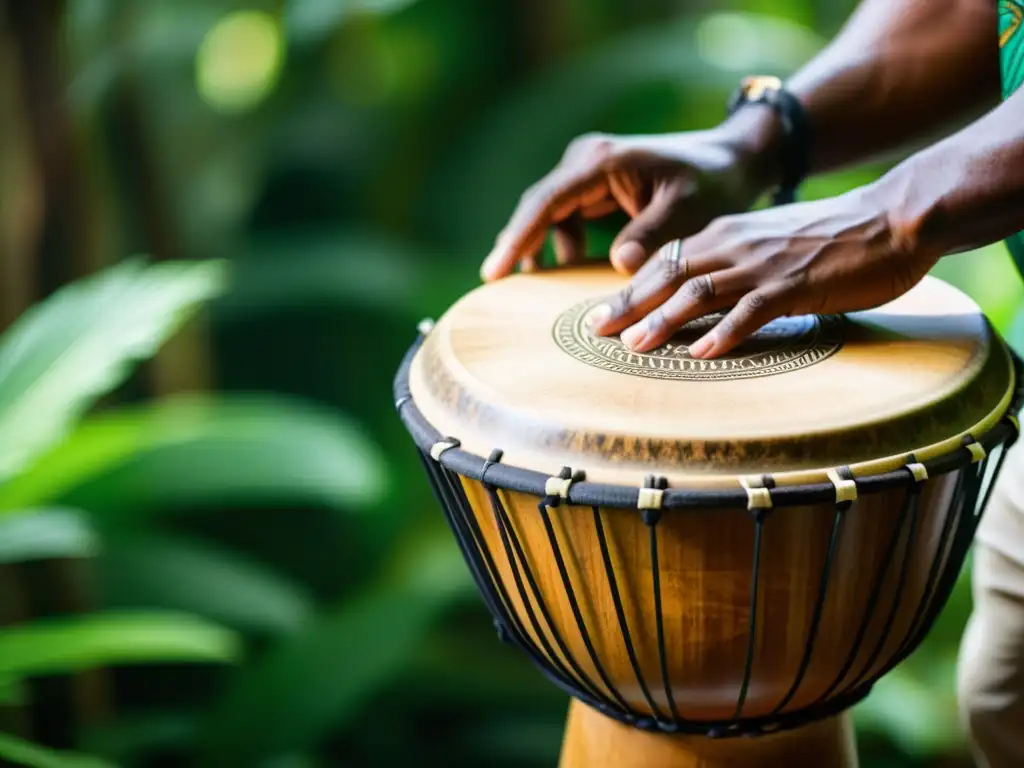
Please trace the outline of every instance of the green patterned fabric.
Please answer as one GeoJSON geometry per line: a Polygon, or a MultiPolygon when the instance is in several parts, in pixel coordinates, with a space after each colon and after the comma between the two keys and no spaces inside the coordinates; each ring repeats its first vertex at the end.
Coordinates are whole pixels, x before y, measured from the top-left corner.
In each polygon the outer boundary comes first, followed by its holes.
{"type": "MultiPolygon", "coordinates": [[[[999,38],[1003,99],[1016,91],[1024,81],[1024,29],[1024,3],[1019,0],[999,0],[999,38]]],[[[1007,239],[1007,245],[1019,270],[1024,274],[1024,233],[1019,233],[1007,239]]]]}

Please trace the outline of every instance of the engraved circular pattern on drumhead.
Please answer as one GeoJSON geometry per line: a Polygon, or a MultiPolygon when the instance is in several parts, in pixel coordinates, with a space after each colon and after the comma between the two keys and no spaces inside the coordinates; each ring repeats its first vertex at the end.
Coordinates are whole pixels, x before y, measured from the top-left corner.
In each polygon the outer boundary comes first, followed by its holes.
{"type": "Polygon", "coordinates": [[[687,348],[724,316],[718,313],[687,323],[663,346],[646,353],[633,353],[615,336],[603,337],[594,335],[585,324],[589,311],[605,300],[598,298],[579,303],[561,314],[555,321],[552,335],[560,348],[579,361],[604,370],[656,379],[701,380],[742,379],[769,376],[808,367],[832,356],[843,346],[843,322],[842,316],[818,315],[778,318],[754,334],[727,355],[713,360],[698,360],[690,357],[687,348]]]}

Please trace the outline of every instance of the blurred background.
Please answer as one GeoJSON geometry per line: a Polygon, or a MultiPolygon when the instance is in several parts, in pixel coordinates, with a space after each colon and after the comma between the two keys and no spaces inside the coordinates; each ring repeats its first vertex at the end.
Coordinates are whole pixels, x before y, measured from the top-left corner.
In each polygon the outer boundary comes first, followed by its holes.
{"type": "MultiPolygon", "coordinates": [[[[522,190],[551,167],[570,138],[587,131],[654,132],[711,126],[739,78],[751,72],[788,73],[808,59],[842,25],[853,0],[265,0],[0,0],[0,327],[0,593],[0,763],[52,768],[122,766],[509,766],[553,766],[567,703],[518,653],[498,644],[392,405],[391,379],[420,319],[437,315],[477,282],[477,267],[522,190]]],[[[856,713],[863,764],[872,768],[970,766],[957,720],[953,685],[957,644],[971,604],[965,576],[926,646],[881,683],[856,713]]],[[[974,296],[1018,349],[1024,348],[1021,282],[1001,245],[945,260],[936,271],[974,296]]],[[[811,181],[804,197],[834,195],[885,170],[879,165],[811,181]]]]}

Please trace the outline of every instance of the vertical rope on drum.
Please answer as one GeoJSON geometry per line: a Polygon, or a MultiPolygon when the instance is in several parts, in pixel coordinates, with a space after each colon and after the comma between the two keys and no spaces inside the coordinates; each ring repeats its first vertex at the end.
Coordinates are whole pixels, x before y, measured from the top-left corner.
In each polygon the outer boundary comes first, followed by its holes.
{"type": "Polygon", "coordinates": [[[494,591],[496,584],[500,585],[500,580],[493,583],[484,578],[479,553],[474,551],[452,510],[456,507],[457,500],[452,496],[451,480],[446,475],[447,470],[431,461],[427,455],[421,452],[417,452],[424,466],[429,482],[443,509],[445,519],[449,526],[479,588],[485,604],[493,616],[504,616],[494,591]]]}
{"type": "Polygon", "coordinates": [[[764,522],[774,506],[770,491],[775,485],[773,478],[769,474],[760,477],[744,478],[740,481],[747,494],[748,500],[747,509],[752,515],[755,524],[753,550],[752,579],[749,606],[748,642],[745,655],[744,670],[733,719],[739,719],[746,702],[752,673],[756,642],[761,555],[764,522]]]}
{"type": "Polygon", "coordinates": [[[614,567],[612,563],[599,507],[592,507],[594,521],[603,563],[615,612],[617,617],[625,648],[635,676],[643,694],[655,718],[660,720],[662,716],[654,702],[644,680],[639,667],[614,572],[614,567]]]}
{"type": "MultiPolygon", "coordinates": [[[[1007,456],[1010,446],[1006,444],[999,446],[1000,453],[983,498],[974,511],[975,516],[981,516],[987,507],[1007,456]]],[[[983,474],[982,482],[985,480],[983,474]]]]}
{"type": "Polygon", "coordinates": [[[481,590],[484,601],[488,608],[492,610],[497,606],[493,604],[493,595],[488,588],[480,568],[480,559],[474,553],[453,512],[456,502],[451,493],[451,487],[446,481],[443,468],[431,461],[429,456],[419,450],[417,453],[426,471],[429,483],[444,512],[444,517],[449,526],[477,584],[481,590]]]}
{"type": "MultiPolygon", "coordinates": [[[[988,460],[984,451],[971,450],[975,463],[963,471],[961,487],[965,489],[962,493],[957,505],[957,523],[954,534],[943,564],[942,571],[937,581],[921,623],[911,641],[903,647],[897,661],[901,661],[912,653],[931,630],[946,604],[959,577],[962,565],[973,540],[979,517],[975,512],[988,460]]],[[[965,447],[970,449],[972,444],[965,441],[965,447]]]]}
{"type": "MultiPolygon", "coordinates": [[[[920,515],[920,486],[916,484],[908,488],[908,497],[910,501],[910,523],[900,567],[900,571],[891,607],[885,621],[884,626],[891,629],[899,610],[902,600],[908,574],[911,556],[914,551],[920,515]]],[[[847,688],[846,693],[853,691],[860,685],[880,656],[889,638],[889,633],[885,632],[879,637],[871,653],[859,673],[847,688]]]]}
{"type": "Polygon", "coordinates": [[[961,469],[954,492],[954,499],[951,510],[944,521],[935,556],[929,569],[920,601],[905,635],[894,656],[892,666],[904,659],[917,643],[920,627],[932,602],[933,597],[939,587],[940,569],[944,562],[950,535],[960,520],[962,514],[967,471],[961,469]]]}
{"type": "MultiPolygon", "coordinates": [[[[482,552],[491,577],[505,610],[499,619],[508,626],[499,626],[499,634],[509,631],[520,646],[525,645],[528,637],[525,627],[514,609],[513,604],[502,580],[490,548],[487,544],[476,516],[466,499],[470,514],[463,513],[472,523],[472,530],[482,552]]],[[[488,469],[494,464],[501,461],[503,451],[495,449],[490,453],[481,473],[480,484],[488,495],[492,510],[495,504],[501,505],[500,499],[497,495],[496,490],[486,479],[488,469]]],[[[465,499],[465,492],[460,495],[465,499]]]]}
{"type": "Polygon", "coordinates": [[[663,720],[663,715],[655,703],[647,685],[639,665],[625,613],[618,586],[599,507],[592,507],[593,517],[602,559],[614,608],[628,658],[638,684],[653,716],[659,721],[663,720]]]}
{"type": "MultiPolygon", "coordinates": [[[[551,663],[564,676],[599,700],[607,701],[607,698],[577,663],[555,626],[528,562],[516,532],[507,513],[495,492],[492,497],[492,505],[503,546],[506,552],[521,601],[540,644],[551,663]],[[571,674],[553,649],[541,627],[523,583],[524,576],[529,585],[538,608],[548,627],[556,645],[575,675],[571,674]],[[520,574],[520,563],[523,570],[520,574]]],[[[617,701],[624,706],[624,702],[616,696],[617,701]]]]}
{"type": "MultiPolygon", "coordinates": [[[[545,646],[549,656],[543,656],[529,640],[525,626],[513,609],[511,600],[500,578],[499,573],[465,493],[461,491],[458,495],[462,502],[462,515],[473,521],[480,548],[491,572],[495,588],[499,591],[505,610],[491,608],[500,632],[509,632],[507,638],[530,658],[548,678],[561,687],[586,700],[588,704],[600,710],[611,711],[614,706],[608,698],[595,692],[590,691],[570,674],[551,651],[550,646],[545,646]],[[505,622],[510,626],[502,626],[499,622],[505,622]]],[[[493,450],[481,473],[481,484],[488,493],[496,524],[500,527],[495,509],[500,509],[503,516],[509,518],[496,488],[486,481],[487,468],[501,460],[502,450],[493,450]]],[[[428,464],[428,476],[433,477],[436,470],[448,477],[450,490],[454,491],[453,483],[458,481],[458,475],[439,466],[437,470],[428,464]]],[[[529,611],[528,598],[524,595],[521,582],[517,581],[521,599],[529,611]]],[[[485,592],[485,602],[490,608],[493,598],[488,600],[485,588],[482,584],[480,589],[485,592]]],[[[510,559],[510,568],[517,577],[515,561],[510,559]]],[[[545,639],[535,621],[534,626],[539,638],[545,639]]],[[[462,547],[462,538],[457,531],[456,537],[462,547]]],[[[446,518],[449,507],[445,506],[446,518]]],[[[506,557],[511,551],[506,549],[506,557]]]]}
{"type": "MultiPolygon", "coordinates": [[[[911,507],[914,503],[913,499],[918,495],[920,485],[916,482],[910,486],[902,504],[896,525],[882,557],[882,566],[876,576],[867,600],[863,619],[854,638],[850,651],[841,668],[832,682],[813,704],[820,704],[839,688],[855,663],[872,620],[875,616],[876,609],[887,574],[900,539],[911,507]]],[[[883,646],[888,636],[889,622],[883,625],[883,630],[877,649],[883,646]]]]}
{"type": "MultiPolygon", "coordinates": [[[[658,495],[658,501],[659,507],[656,515],[646,513],[656,510],[645,510],[644,521],[649,530],[649,541],[652,572],[652,585],[655,610],[656,633],[661,674],[667,703],[673,720],[673,724],[678,725],[680,719],[673,693],[668,669],[667,654],[664,632],[664,620],[661,593],[660,566],[658,548],[657,525],[661,518],[660,505],[662,496],[658,495]]],[[[658,490],[663,491],[667,488],[667,480],[662,477],[652,481],[651,485],[658,490]]]]}
{"type": "Polygon", "coordinates": [[[752,579],[749,607],[748,643],[745,658],[743,676],[735,710],[733,715],[733,719],[739,719],[746,702],[752,673],[753,661],[756,645],[756,630],[758,609],[759,579],[763,526],[765,517],[764,510],[759,510],[755,517],[755,522],[752,579]]]}
{"type": "Polygon", "coordinates": [[[829,476],[836,488],[836,497],[835,512],[829,546],[822,571],[819,592],[813,612],[807,644],[797,672],[796,678],[787,693],[770,714],[775,715],[781,712],[794,697],[809,667],[818,633],[829,586],[833,560],[835,556],[845,514],[851,506],[856,497],[856,484],[849,469],[845,468],[839,471],[830,471],[829,476]]]}
{"type": "MultiPolygon", "coordinates": [[[[502,583],[498,570],[485,540],[474,511],[467,497],[460,478],[457,474],[442,467],[440,471],[447,485],[453,508],[458,511],[462,519],[461,527],[469,532],[469,536],[488,575],[493,597],[497,597],[510,620],[513,616],[511,603],[502,583]]],[[[496,614],[504,618],[503,612],[496,614]]]]}
{"type": "Polygon", "coordinates": [[[576,622],[581,639],[600,678],[609,692],[620,704],[625,710],[632,712],[630,707],[611,682],[599,660],[582,616],[568,572],[565,565],[548,511],[548,502],[553,502],[556,506],[558,497],[547,497],[538,504],[538,509],[547,534],[552,553],[564,587],[569,605],[576,622]]]}

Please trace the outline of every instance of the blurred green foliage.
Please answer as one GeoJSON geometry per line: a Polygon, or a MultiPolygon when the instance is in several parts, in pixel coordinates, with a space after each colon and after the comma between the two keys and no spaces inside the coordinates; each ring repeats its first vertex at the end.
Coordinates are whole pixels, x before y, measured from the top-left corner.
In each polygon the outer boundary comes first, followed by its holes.
{"type": "MultiPolygon", "coordinates": [[[[697,0],[682,6],[668,0],[262,0],[68,0],[58,21],[69,83],[63,91],[85,150],[95,234],[109,261],[140,251],[199,265],[127,263],[54,297],[10,332],[0,356],[0,473],[0,563],[53,560],[79,563],[94,612],[0,629],[0,701],[34,707],[35,723],[67,715],[30,680],[98,666],[108,668],[109,707],[72,717],[70,729],[36,728],[46,748],[4,735],[0,757],[28,766],[99,766],[69,749],[118,765],[157,766],[551,766],[557,754],[566,702],[520,655],[498,644],[391,404],[391,379],[421,317],[435,316],[476,283],[477,266],[521,191],[551,167],[570,138],[587,131],[651,132],[712,126],[736,80],[752,71],[790,72],[814,53],[844,20],[854,0],[697,0]],[[129,386],[121,404],[79,418],[179,325],[179,310],[213,298],[203,322],[211,344],[209,365],[214,392],[153,399],[129,386]],[[71,372],[46,378],[57,363],[71,372]]],[[[933,636],[856,711],[865,766],[967,766],[952,693],[956,647],[971,604],[965,575],[933,636]]],[[[974,296],[1011,340],[1024,343],[1021,285],[1001,245],[945,260],[936,271],[974,296]]],[[[870,180],[885,168],[877,165],[810,181],[804,195],[822,197],[870,180]]],[[[615,233],[611,224],[591,240],[597,255],[615,233]]]]}

